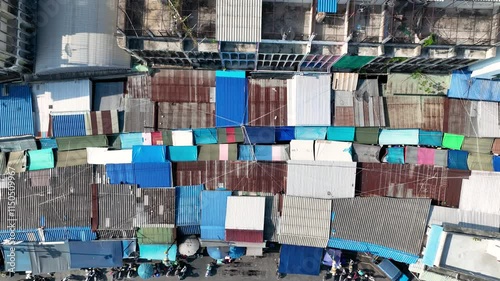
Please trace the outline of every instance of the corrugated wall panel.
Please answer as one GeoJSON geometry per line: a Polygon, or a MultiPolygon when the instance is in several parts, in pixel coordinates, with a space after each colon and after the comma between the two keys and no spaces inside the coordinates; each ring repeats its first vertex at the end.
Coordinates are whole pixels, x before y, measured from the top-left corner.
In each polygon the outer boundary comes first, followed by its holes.
{"type": "Polygon", "coordinates": [[[226,229],[225,232],[226,238],[225,236],[225,241],[238,242],[261,243],[264,242],[263,237],[263,231],[261,230],[250,230],[230,229],[226,229]]]}
{"type": "Polygon", "coordinates": [[[171,70],[162,70],[154,75],[151,79],[152,95],[151,100],[159,102],[186,103],[207,103],[211,102],[211,93],[215,88],[215,71],[203,70],[183,70],[173,69],[171,70]]]}
{"type": "Polygon", "coordinates": [[[248,111],[249,119],[248,124],[252,126],[286,126],[287,122],[287,80],[269,79],[249,79],[248,111]]]}
{"type": "Polygon", "coordinates": [[[196,128],[209,128],[215,126],[215,103],[180,103],[160,102],[158,105],[158,129],[162,130],[169,129],[196,128]]]}
{"type": "Polygon", "coordinates": [[[317,12],[334,13],[338,12],[337,11],[337,0],[317,0],[317,12]]]}
{"type": "Polygon", "coordinates": [[[151,78],[150,76],[146,75],[140,75],[136,76],[129,76],[127,79],[127,94],[132,98],[150,99],[152,95],[151,78]]]}
{"type": "Polygon", "coordinates": [[[51,115],[52,127],[52,135],[55,137],[70,137],[83,136],[87,135],[85,125],[86,114],[73,114],[71,115],[51,115]]]}
{"type": "Polygon", "coordinates": [[[216,25],[216,40],[220,41],[243,42],[261,42],[262,22],[262,0],[217,0],[216,5],[216,16],[217,20],[216,25]]]}
{"type": "Polygon", "coordinates": [[[215,123],[216,127],[240,126],[246,124],[248,121],[248,86],[246,78],[227,77],[220,76],[217,74],[216,80],[217,86],[216,90],[215,123]]]}
{"type": "Polygon", "coordinates": [[[34,135],[34,132],[32,98],[30,87],[26,85],[19,86],[15,85],[8,85],[0,90],[1,91],[0,96],[0,137],[18,136],[25,135],[34,135]]]}
{"type": "Polygon", "coordinates": [[[286,189],[287,167],[285,163],[264,163],[233,161],[199,161],[197,162],[191,162],[177,163],[175,166],[175,185],[178,186],[204,184],[206,188],[212,190],[218,188],[221,182],[226,189],[253,192],[268,192],[273,194],[284,193],[286,189]]]}

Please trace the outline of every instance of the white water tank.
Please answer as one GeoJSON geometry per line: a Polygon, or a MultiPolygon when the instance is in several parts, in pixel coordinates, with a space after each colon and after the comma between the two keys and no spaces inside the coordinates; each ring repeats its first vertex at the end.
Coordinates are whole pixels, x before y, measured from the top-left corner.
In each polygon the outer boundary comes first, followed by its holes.
{"type": "Polygon", "coordinates": [[[110,69],[125,69],[130,67],[130,56],[118,47],[115,35],[116,31],[117,9],[117,0],[39,0],[38,18],[37,49],[35,67],[36,74],[45,74],[67,72],[90,71],[110,69]]]}

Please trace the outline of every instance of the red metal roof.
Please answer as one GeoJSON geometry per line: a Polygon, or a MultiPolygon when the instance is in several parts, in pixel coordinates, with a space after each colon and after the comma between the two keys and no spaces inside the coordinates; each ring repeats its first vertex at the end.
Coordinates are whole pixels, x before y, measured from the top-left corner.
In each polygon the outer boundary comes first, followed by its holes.
{"type": "Polygon", "coordinates": [[[254,126],[287,126],[287,80],[269,79],[249,79],[249,98],[248,103],[249,125],[254,126]]]}
{"type": "Polygon", "coordinates": [[[470,171],[454,170],[441,167],[437,167],[426,165],[402,164],[360,163],[359,174],[356,191],[358,196],[380,196],[410,198],[429,198],[433,199],[433,204],[451,207],[459,207],[462,179],[470,177],[470,171]]]}
{"type": "Polygon", "coordinates": [[[162,102],[158,102],[158,115],[157,117],[159,129],[169,129],[192,128],[209,128],[215,126],[215,105],[212,103],[184,103],[162,102]]]}
{"type": "Polygon", "coordinates": [[[145,75],[139,75],[137,76],[129,76],[127,82],[126,93],[132,98],[143,98],[147,99],[151,98],[151,79],[149,76],[145,75]]]}
{"type": "Polygon", "coordinates": [[[160,102],[185,102],[210,103],[210,93],[211,87],[215,87],[215,71],[199,70],[172,70],[162,70],[151,78],[152,90],[152,100],[160,102]]]}
{"type": "Polygon", "coordinates": [[[266,192],[276,194],[281,192],[286,193],[286,187],[287,167],[285,163],[244,162],[242,161],[199,161],[195,162],[182,162],[176,164],[174,181],[176,186],[183,186],[205,184],[206,189],[212,190],[218,188],[220,183],[226,188],[230,190],[246,191],[251,192],[266,192]]]}
{"type": "Polygon", "coordinates": [[[242,230],[230,229],[226,229],[226,235],[225,239],[226,241],[237,242],[245,242],[256,243],[260,243],[264,242],[263,239],[263,231],[257,230],[242,230]]]}

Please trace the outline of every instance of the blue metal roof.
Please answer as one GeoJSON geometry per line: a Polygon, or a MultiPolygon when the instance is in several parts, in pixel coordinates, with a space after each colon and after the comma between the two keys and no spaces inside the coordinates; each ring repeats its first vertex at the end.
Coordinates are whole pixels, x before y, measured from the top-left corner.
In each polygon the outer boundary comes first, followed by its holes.
{"type": "Polygon", "coordinates": [[[134,163],[133,165],[135,182],[140,188],[159,187],[172,187],[172,167],[171,162],[167,162],[161,163],[134,163]]]}
{"type": "Polygon", "coordinates": [[[467,160],[468,158],[468,154],[470,154],[466,151],[454,150],[449,150],[448,153],[448,168],[451,169],[468,170],[467,160]]]}
{"type": "Polygon", "coordinates": [[[166,146],[138,145],[134,145],[132,148],[132,163],[162,163],[166,162],[166,146]]]}
{"type": "Polygon", "coordinates": [[[338,12],[337,11],[337,0],[317,0],[317,12],[334,13],[338,12]]]}
{"type": "Polygon", "coordinates": [[[82,136],[86,136],[85,119],[85,114],[75,114],[71,115],[51,115],[52,127],[52,133],[54,137],[63,137],[82,136]]]}
{"type": "Polygon", "coordinates": [[[203,128],[199,129],[194,129],[193,132],[194,137],[196,145],[203,144],[216,144],[217,142],[217,132],[216,128],[203,128]]]}
{"type": "Polygon", "coordinates": [[[306,127],[302,126],[298,126],[296,127],[295,128],[295,139],[300,140],[325,140],[326,138],[327,132],[327,128],[329,127],[316,126],[312,126],[306,127]]]}
{"type": "Polygon", "coordinates": [[[118,267],[123,265],[122,257],[123,255],[122,242],[118,240],[114,241],[105,241],[69,242],[70,260],[70,268],[74,269],[87,268],[95,268],[118,267]]]}
{"type": "Polygon", "coordinates": [[[323,248],[317,248],[301,246],[289,245],[285,244],[281,246],[280,253],[280,261],[278,269],[280,273],[285,274],[294,274],[311,275],[315,276],[319,275],[321,263],[323,255],[323,248]]]}
{"type": "Polygon", "coordinates": [[[428,236],[424,254],[423,257],[423,263],[428,266],[433,267],[439,246],[442,232],[443,232],[443,226],[433,225],[432,224],[430,232],[428,236]]]}
{"type": "Polygon", "coordinates": [[[327,140],[340,141],[346,141],[350,142],[354,141],[355,135],[355,127],[348,127],[338,126],[340,127],[335,126],[335,127],[332,126],[327,128],[327,140]]]}
{"type": "Polygon", "coordinates": [[[191,225],[181,226],[177,226],[177,230],[181,235],[185,235],[185,236],[197,234],[198,236],[201,232],[201,229],[199,224],[197,225],[191,225]]]}
{"type": "Polygon", "coordinates": [[[5,88],[8,92],[4,95],[2,87],[0,87],[0,137],[28,135],[34,135],[34,122],[32,100],[31,92],[29,86],[9,85],[5,88]]]}
{"type": "Polygon", "coordinates": [[[202,191],[202,197],[201,230],[201,238],[209,240],[225,240],[225,224],[227,204],[227,197],[231,196],[231,191],[202,191]]]}
{"type": "Polygon", "coordinates": [[[420,130],[419,133],[419,145],[423,145],[440,147],[442,144],[443,132],[437,131],[430,131],[420,130]]]}
{"type": "Polygon", "coordinates": [[[248,116],[247,112],[248,102],[248,85],[244,71],[216,71],[216,102],[215,109],[216,119],[215,121],[216,127],[223,127],[245,125],[248,121],[248,116]]]}
{"type": "Polygon", "coordinates": [[[295,128],[292,126],[284,126],[282,127],[276,127],[275,130],[275,139],[277,142],[288,141],[295,139],[295,128]]]}
{"type": "MultiPolygon", "coordinates": [[[[90,227],[62,227],[58,228],[44,228],[44,237],[46,242],[65,241],[65,240],[78,241],[89,241],[97,239],[96,234],[92,231],[90,227]]],[[[43,241],[40,236],[38,229],[27,229],[25,230],[16,230],[15,235],[15,241],[38,242],[43,241]]],[[[8,230],[0,231],[0,240],[10,239],[10,233],[8,230]]]]}
{"type": "Polygon", "coordinates": [[[107,164],[106,167],[106,174],[111,184],[135,184],[135,182],[134,169],[133,164],[107,164]]]}
{"type": "MultiPolygon", "coordinates": [[[[204,189],[204,185],[196,185],[192,186],[180,186],[176,187],[176,223],[175,221],[176,226],[193,226],[200,225],[201,219],[201,194],[204,189]]],[[[185,229],[184,231],[189,231],[189,229],[185,229]]],[[[195,234],[194,232],[189,234],[195,234]]]]}
{"type": "Polygon", "coordinates": [[[197,161],[198,155],[198,147],[196,146],[168,146],[168,155],[169,159],[173,162],[182,162],[197,161]]]}
{"type": "Polygon", "coordinates": [[[353,251],[371,253],[378,256],[390,259],[409,264],[416,263],[419,257],[415,255],[407,253],[386,247],[369,243],[360,242],[349,240],[337,238],[330,238],[328,242],[328,248],[334,248],[353,251]]]}
{"type": "Polygon", "coordinates": [[[120,135],[121,149],[132,149],[134,145],[142,145],[143,143],[143,138],[142,133],[122,133],[120,135]]]}
{"type": "Polygon", "coordinates": [[[243,127],[244,138],[244,142],[247,144],[274,144],[275,142],[275,128],[273,127],[243,127]]]}
{"type": "Polygon", "coordinates": [[[472,72],[454,71],[451,79],[450,88],[448,91],[448,97],[452,98],[456,98],[474,100],[491,101],[500,102],[500,81],[487,80],[474,78],[471,77],[472,72]]]}

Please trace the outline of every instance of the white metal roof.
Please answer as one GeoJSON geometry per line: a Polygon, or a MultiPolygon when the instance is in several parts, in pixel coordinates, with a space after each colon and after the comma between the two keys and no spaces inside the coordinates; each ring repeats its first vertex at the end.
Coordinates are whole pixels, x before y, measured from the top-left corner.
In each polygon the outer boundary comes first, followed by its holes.
{"type": "Polygon", "coordinates": [[[120,68],[125,69],[130,67],[130,56],[123,50],[118,47],[117,40],[115,36],[118,4],[116,0],[80,0],[78,1],[58,1],[53,8],[46,4],[51,1],[39,1],[39,24],[37,28],[37,49],[35,70],[37,74],[60,72],[70,69],[81,71],[106,68],[120,68]],[[45,12],[51,10],[50,16],[45,12]]]}
{"type": "Polygon", "coordinates": [[[287,165],[288,169],[287,188],[286,195],[328,199],[335,198],[351,198],[355,196],[356,166],[356,162],[320,161],[298,161],[290,160],[287,165]]]}
{"type": "Polygon", "coordinates": [[[330,200],[288,196],[284,196],[283,202],[282,215],[279,229],[278,242],[284,244],[324,248],[326,247],[329,239],[332,203],[330,200]]]}
{"type": "Polygon", "coordinates": [[[352,142],[344,142],[321,140],[316,140],[315,143],[315,160],[320,161],[333,161],[348,162],[352,162],[352,142]]]}
{"type": "Polygon", "coordinates": [[[290,159],[293,160],[314,160],[314,141],[312,140],[291,140],[290,145],[290,159]]]}
{"type": "Polygon", "coordinates": [[[52,82],[32,84],[32,89],[35,114],[35,126],[36,132],[43,136],[48,132],[49,126],[49,114],[55,112],[74,112],[91,111],[91,102],[90,98],[91,94],[91,81],[86,79],[84,80],[79,80],[59,82],[52,82]]]}
{"type": "Polygon", "coordinates": [[[261,42],[262,22],[262,0],[217,0],[216,5],[216,40],[220,41],[241,42],[261,42]]]}
{"type": "Polygon", "coordinates": [[[470,178],[462,180],[462,186],[460,198],[459,208],[463,210],[474,211],[495,214],[500,214],[500,173],[495,172],[477,171],[472,171],[470,178]]]}
{"type": "Polygon", "coordinates": [[[439,206],[431,206],[429,217],[428,225],[436,224],[437,225],[441,225],[444,223],[456,224],[464,227],[477,229],[487,231],[491,231],[500,232],[500,214],[491,214],[475,211],[462,210],[460,209],[443,207],[439,206]]]}
{"type": "Polygon", "coordinates": [[[108,150],[108,148],[91,147],[87,147],[87,163],[90,164],[104,165],[109,164],[113,164],[132,163],[132,149],[114,150],[108,150]]]}
{"type": "Polygon", "coordinates": [[[265,205],[266,197],[240,196],[231,196],[227,198],[227,206],[225,226],[226,229],[251,230],[264,230],[264,223],[265,205]]]}
{"type": "Polygon", "coordinates": [[[287,81],[287,106],[288,124],[289,126],[304,125],[331,125],[331,88],[330,83],[331,79],[331,75],[324,75],[308,76],[296,75],[287,81]]]}

